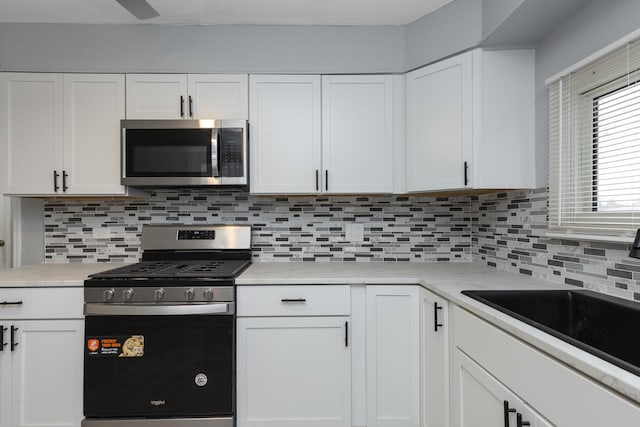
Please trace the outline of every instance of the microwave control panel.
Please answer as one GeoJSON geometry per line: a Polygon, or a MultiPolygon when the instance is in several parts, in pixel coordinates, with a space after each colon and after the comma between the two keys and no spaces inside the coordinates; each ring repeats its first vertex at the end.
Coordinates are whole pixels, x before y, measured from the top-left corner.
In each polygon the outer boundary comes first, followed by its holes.
{"type": "Polygon", "coordinates": [[[224,177],[240,177],[244,176],[243,141],[243,133],[241,128],[234,129],[232,128],[226,128],[224,129],[220,129],[219,138],[220,162],[220,175],[224,177]]]}

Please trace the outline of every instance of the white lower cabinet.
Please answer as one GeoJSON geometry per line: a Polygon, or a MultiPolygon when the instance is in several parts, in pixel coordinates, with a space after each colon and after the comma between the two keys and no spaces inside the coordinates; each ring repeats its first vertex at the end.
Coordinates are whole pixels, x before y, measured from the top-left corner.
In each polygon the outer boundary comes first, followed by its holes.
{"type": "MultiPolygon", "coordinates": [[[[32,426],[50,426],[61,427],[80,426],[82,415],[82,379],[83,355],[82,350],[84,320],[26,320],[19,322],[11,322],[10,327],[18,328],[15,334],[16,348],[9,355],[10,342],[6,347],[4,356],[11,359],[10,372],[3,372],[3,377],[10,375],[11,393],[11,415],[2,419],[12,420],[3,426],[21,427],[32,426]]],[[[5,342],[9,342],[10,337],[5,334],[5,342]]]]}
{"type": "Polygon", "coordinates": [[[346,337],[348,330],[348,316],[334,317],[250,318],[238,318],[238,367],[237,371],[238,391],[238,426],[307,427],[351,426],[351,391],[350,387],[351,365],[350,349],[346,337]]]}
{"type": "Polygon", "coordinates": [[[454,355],[454,360],[456,383],[456,389],[458,400],[455,417],[456,425],[468,427],[477,426],[514,426],[529,425],[535,427],[553,426],[544,419],[505,386],[461,351],[457,348],[454,355]],[[516,424],[520,418],[520,425],[516,424]]]}
{"type": "MultiPolygon", "coordinates": [[[[311,427],[315,426],[330,427],[352,426],[359,427],[416,427],[421,425],[422,399],[421,380],[439,381],[449,377],[442,370],[448,367],[443,337],[447,330],[439,327],[437,340],[422,340],[425,328],[433,328],[433,314],[422,313],[421,301],[432,309],[434,295],[416,285],[293,285],[289,286],[238,286],[237,355],[237,427],[311,427]],[[423,361],[424,352],[432,345],[444,346],[436,349],[427,367],[423,361]]],[[[439,420],[446,420],[446,390],[443,384],[434,384],[431,392],[439,395],[428,407],[429,426],[444,427],[439,420]]],[[[446,312],[439,309],[438,316],[447,316],[446,312]]]]}
{"type": "Polygon", "coordinates": [[[414,427],[420,424],[420,359],[419,286],[383,286],[373,285],[366,287],[366,384],[367,427],[414,427]]]}
{"type": "Polygon", "coordinates": [[[459,307],[453,307],[452,403],[453,427],[515,426],[519,427],[528,425],[536,427],[558,426],[565,427],[598,427],[607,426],[628,427],[637,426],[640,419],[640,407],[534,348],[459,307]]]}
{"type": "Polygon", "coordinates": [[[349,318],[350,303],[348,286],[259,286],[238,288],[237,351],[237,427],[351,427],[351,348],[349,340],[349,318]]]}
{"type": "Polygon", "coordinates": [[[83,288],[9,288],[0,290],[0,300],[8,303],[0,306],[0,326],[2,330],[0,360],[0,427],[48,426],[53,427],[79,427],[82,419],[83,362],[84,322],[82,315],[83,288]]]}
{"type": "Polygon", "coordinates": [[[450,332],[449,323],[449,301],[423,288],[420,288],[420,318],[421,334],[420,362],[421,374],[420,378],[421,388],[421,427],[449,427],[449,336],[450,332]]]}

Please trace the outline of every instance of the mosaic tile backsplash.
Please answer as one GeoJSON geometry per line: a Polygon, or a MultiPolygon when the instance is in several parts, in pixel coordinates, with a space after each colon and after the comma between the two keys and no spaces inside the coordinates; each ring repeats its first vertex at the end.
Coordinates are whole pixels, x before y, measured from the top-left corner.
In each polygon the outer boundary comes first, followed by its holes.
{"type": "Polygon", "coordinates": [[[544,238],[547,227],[547,193],[545,188],[531,191],[514,191],[472,198],[470,205],[472,212],[472,240],[473,260],[499,269],[531,276],[554,282],[592,289],[630,299],[640,300],[640,260],[628,257],[629,245],[594,242],[582,242],[544,238]]]}
{"type": "Polygon", "coordinates": [[[255,261],[471,261],[471,222],[467,215],[469,199],[396,196],[354,197],[275,197],[253,196],[245,192],[212,190],[166,190],[153,193],[149,199],[133,201],[113,200],[51,199],[45,204],[45,256],[47,262],[76,262],[137,261],[140,255],[140,233],[143,224],[252,224],[252,243],[255,261]]]}
{"type": "Polygon", "coordinates": [[[189,224],[228,223],[253,225],[254,261],[353,261],[357,262],[394,261],[430,262],[439,261],[477,262],[499,269],[575,286],[593,289],[640,301],[640,261],[628,257],[628,245],[590,242],[577,242],[545,238],[547,215],[547,189],[506,192],[476,197],[382,196],[278,197],[253,196],[245,192],[213,190],[160,190],[143,200],[50,199],[45,204],[45,248],[46,262],[134,262],[140,257],[140,233],[142,224],[184,223],[189,224]]]}

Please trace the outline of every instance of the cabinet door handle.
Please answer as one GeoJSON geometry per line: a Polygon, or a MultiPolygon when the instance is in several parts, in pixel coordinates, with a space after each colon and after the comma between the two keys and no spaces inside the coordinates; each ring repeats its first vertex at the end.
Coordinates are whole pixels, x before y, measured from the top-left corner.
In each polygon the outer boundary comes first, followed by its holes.
{"type": "Polygon", "coordinates": [[[349,326],[348,321],[345,321],[345,347],[348,347],[349,345],[349,337],[348,328],[349,326]]]}
{"type": "Polygon", "coordinates": [[[516,409],[512,408],[509,408],[509,402],[506,400],[503,401],[504,413],[504,427],[509,427],[510,425],[510,414],[516,412],[516,409]]]}
{"type": "Polygon", "coordinates": [[[54,192],[58,192],[59,189],[58,182],[59,173],[58,172],[54,170],[53,172],[54,184],[54,192]]]}
{"type": "Polygon", "coordinates": [[[189,108],[189,116],[192,117],[193,117],[193,100],[191,95],[188,96],[189,108]]]}
{"type": "Polygon", "coordinates": [[[328,170],[325,170],[325,190],[328,191],[328,170]]]}
{"type": "Polygon", "coordinates": [[[307,300],[303,298],[283,298],[279,301],[286,304],[287,303],[299,303],[303,304],[308,301],[307,300]]]}
{"type": "Polygon", "coordinates": [[[438,310],[442,310],[443,308],[443,306],[438,306],[438,302],[434,302],[434,331],[437,332],[439,327],[443,327],[444,325],[440,323],[439,324],[438,315],[438,310]]]}
{"type": "Polygon", "coordinates": [[[0,302],[0,306],[13,305],[22,305],[23,303],[22,299],[17,301],[4,301],[0,302]]]}
{"type": "Polygon", "coordinates": [[[2,325],[0,325],[0,352],[4,351],[4,347],[8,344],[4,341],[4,331],[6,331],[8,329],[2,325]]]}
{"type": "Polygon", "coordinates": [[[183,117],[184,117],[184,98],[181,94],[180,99],[180,116],[183,117]]]}
{"type": "Polygon", "coordinates": [[[315,183],[316,191],[319,191],[319,171],[317,168],[315,171],[315,183]]]}
{"type": "Polygon", "coordinates": [[[288,298],[285,298],[281,299],[282,304],[283,303],[306,303],[306,299],[302,298],[298,298],[292,299],[288,298]]]}
{"type": "Polygon", "coordinates": [[[516,419],[516,423],[517,427],[531,426],[530,422],[526,421],[523,421],[522,416],[522,414],[518,413],[517,412],[516,419]]]}
{"type": "Polygon", "coordinates": [[[15,333],[18,329],[18,328],[11,325],[10,339],[11,343],[10,348],[12,352],[13,352],[18,345],[18,344],[15,340],[15,333]]]}
{"type": "Polygon", "coordinates": [[[466,160],[464,163],[464,185],[467,186],[469,181],[468,178],[468,163],[466,160]]]}
{"type": "Polygon", "coordinates": [[[67,179],[68,175],[65,170],[63,170],[62,177],[62,186],[63,192],[66,192],[68,188],[67,183],[67,179]]]}

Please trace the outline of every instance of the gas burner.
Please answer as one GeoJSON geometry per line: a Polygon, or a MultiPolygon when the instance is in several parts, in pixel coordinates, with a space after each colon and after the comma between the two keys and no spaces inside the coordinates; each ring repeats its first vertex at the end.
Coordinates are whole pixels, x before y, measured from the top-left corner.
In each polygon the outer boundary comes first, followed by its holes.
{"type": "Polygon", "coordinates": [[[94,274],[85,283],[85,287],[100,287],[109,286],[108,280],[117,281],[119,286],[124,280],[136,280],[136,286],[146,286],[141,281],[162,280],[171,281],[172,286],[179,286],[180,280],[191,281],[199,279],[206,280],[232,280],[251,264],[251,251],[250,244],[251,230],[250,226],[172,226],[158,225],[156,226],[144,226],[142,232],[142,242],[143,252],[141,262],[94,274]]]}

